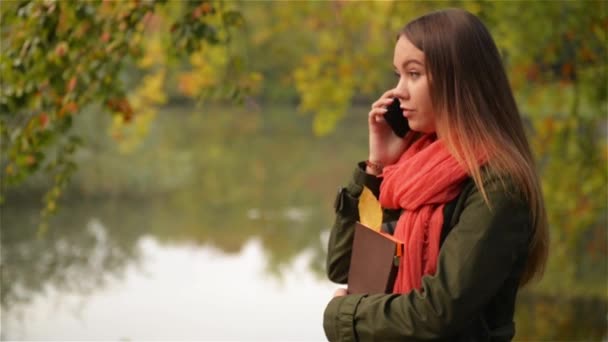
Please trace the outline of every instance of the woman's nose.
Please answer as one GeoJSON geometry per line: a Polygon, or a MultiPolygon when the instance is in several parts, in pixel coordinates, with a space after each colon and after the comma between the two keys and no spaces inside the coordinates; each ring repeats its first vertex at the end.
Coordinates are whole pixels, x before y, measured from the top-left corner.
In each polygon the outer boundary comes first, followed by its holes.
{"type": "Polygon", "coordinates": [[[409,92],[407,88],[406,82],[403,80],[401,80],[397,85],[394,90],[395,95],[400,98],[405,99],[409,98],[409,92]]]}

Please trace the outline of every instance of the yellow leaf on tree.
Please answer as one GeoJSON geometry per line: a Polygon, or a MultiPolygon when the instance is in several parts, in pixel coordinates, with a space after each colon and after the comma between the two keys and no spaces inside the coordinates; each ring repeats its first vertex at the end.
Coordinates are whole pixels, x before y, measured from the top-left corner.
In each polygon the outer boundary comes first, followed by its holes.
{"type": "Polygon", "coordinates": [[[382,221],[382,210],[379,202],[373,193],[366,187],[364,187],[360,197],[358,207],[360,219],[361,223],[379,232],[381,227],[382,221]]]}
{"type": "Polygon", "coordinates": [[[184,94],[192,97],[196,94],[197,90],[196,87],[197,89],[196,81],[193,75],[189,73],[182,73],[179,77],[178,86],[179,90],[184,94]]]}

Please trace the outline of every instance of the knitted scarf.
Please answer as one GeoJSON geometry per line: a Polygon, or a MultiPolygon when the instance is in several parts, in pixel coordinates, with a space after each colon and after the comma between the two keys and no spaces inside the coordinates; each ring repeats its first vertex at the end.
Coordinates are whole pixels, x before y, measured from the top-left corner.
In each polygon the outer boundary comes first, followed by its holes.
{"type": "Polygon", "coordinates": [[[403,208],[395,230],[394,237],[404,242],[404,251],[393,289],[393,293],[406,293],[412,290],[421,288],[421,280],[424,275],[433,275],[436,270],[441,232],[444,218],[443,211],[445,204],[457,197],[460,192],[463,181],[469,176],[465,170],[449,152],[441,140],[437,140],[435,134],[429,134],[421,137],[408,148],[400,158],[397,163],[384,168],[379,201],[384,208],[403,208]]]}

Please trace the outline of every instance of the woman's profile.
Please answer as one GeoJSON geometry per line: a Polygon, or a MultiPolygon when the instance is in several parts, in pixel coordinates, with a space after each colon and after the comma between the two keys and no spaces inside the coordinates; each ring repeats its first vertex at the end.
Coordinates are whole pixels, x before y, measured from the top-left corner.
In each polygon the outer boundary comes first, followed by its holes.
{"type": "Polygon", "coordinates": [[[383,230],[404,242],[405,250],[391,294],[349,294],[340,288],[324,310],[324,328],[330,341],[391,341],[395,340],[510,341],[515,333],[513,319],[518,288],[542,275],[548,252],[548,230],[543,198],[533,158],[499,52],[488,30],[477,17],[461,9],[448,9],[427,14],[408,23],[399,33],[393,59],[397,85],[374,102],[368,116],[369,136],[369,154],[367,160],[358,164],[348,186],[341,189],[336,200],[336,219],[330,235],[327,262],[328,278],[344,285],[347,281],[355,223],[359,220],[357,204],[363,188],[367,187],[378,197],[383,209],[383,230]],[[396,97],[411,129],[402,139],[394,134],[383,118],[386,109],[396,97]]]}

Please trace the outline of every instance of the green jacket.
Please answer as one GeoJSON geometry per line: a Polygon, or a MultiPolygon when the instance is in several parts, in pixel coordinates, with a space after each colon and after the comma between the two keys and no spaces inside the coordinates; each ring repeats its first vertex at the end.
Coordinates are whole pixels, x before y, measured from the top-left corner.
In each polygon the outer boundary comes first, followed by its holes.
{"type": "MultiPolygon", "coordinates": [[[[450,231],[443,236],[436,275],[423,277],[422,282],[423,291],[416,290],[406,294],[357,294],[333,298],[325,309],[324,318],[324,327],[327,338],[331,341],[411,341],[424,340],[467,341],[510,341],[514,334],[513,314],[520,277],[526,261],[531,229],[530,208],[514,191],[504,191],[513,188],[486,174],[483,180],[492,208],[487,207],[481,194],[471,180],[465,184],[461,193],[454,201],[445,206],[444,216],[451,219],[444,224],[444,231],[450,231]]],[[[381,179],[364,173],[364,166],[361,162],[356,169],[351,182],[339,192],[335,205],[336,220],[331,232],[328,246],[327,271],[329,279],[337,283],[346,284],[347,280],[355,222],[359,220],[358,200],[364,185],[378,196],[381,179]]],[[[397,219],[401,212],[384,209],[383,222],[390,222],[397,219]]]]}

